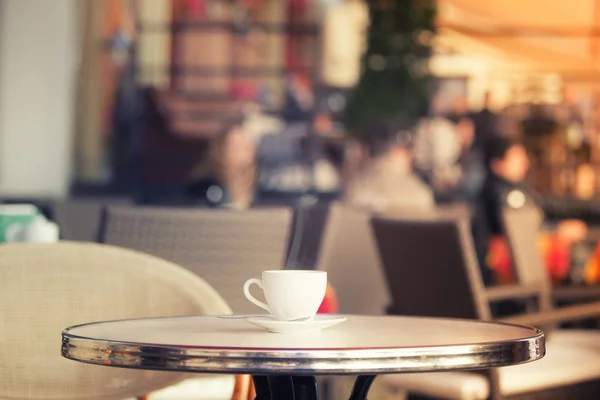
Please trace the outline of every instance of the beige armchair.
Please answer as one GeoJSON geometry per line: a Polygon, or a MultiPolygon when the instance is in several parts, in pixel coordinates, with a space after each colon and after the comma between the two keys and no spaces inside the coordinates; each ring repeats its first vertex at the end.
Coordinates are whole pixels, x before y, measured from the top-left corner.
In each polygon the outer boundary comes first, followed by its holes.
{"type": "MultiPolygon", "coordinates": [[[[177,265],[155,257],[134,251],[101,244],[61,242],[54,244],[16,244],[0,245],[0,389],[0,399],[49,399],[106,400],[139,397],[189,378],[186,374],[107,368],[79,363],[63,359],[60,354],[60,333],[65,327],[88,322],[132,318],[231,313],[230,308],[217,292],[201,278],[177,265]]],[[[223,383],[211,392],[204,390],[197,393],[196,399],[230,399],[234,390],[234,378],[219,378],[223,383]]],[[[206,382],[205,389],[215,382],[213,376],[194,375],[199,383],[206,382]]]]}

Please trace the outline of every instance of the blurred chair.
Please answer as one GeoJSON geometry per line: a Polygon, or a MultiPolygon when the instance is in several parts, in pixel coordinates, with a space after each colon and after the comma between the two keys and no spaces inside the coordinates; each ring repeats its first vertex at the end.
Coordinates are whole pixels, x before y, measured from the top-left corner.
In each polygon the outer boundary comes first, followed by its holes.
{"type": "Polygon", "coordinates": [[[244,282],[249,278],[261,276],[263,270],[283,269],[286,248],[291,222],[291,210],[284,208],[270,208],[241,211],[205,209],[188,209],[116,206],[105,208],[101,225],[100,241],[106,243],[146,252],[176,263],[200,276],[216,289],[236,314],[254,313],[261,311],[246,299],[242,290],[244,282]]]}
{"type": "MultiPolygon", "coordinates": [[[[231,313],[230,308],[218,293],[202,279],[176,265],[152,256],[133,251],[100,244],[63,242],[54,244],[14,244],[0,245],[0,355],[2,362],[0,369],[0,399],[84,399],[96,400],[119,399],[143,395],[174,384],[191,377],[201,390],[193,394],[195,399],[230,399],[234,389],[234,378],[226,376],[199,375],[107,368],[79,363],[61,358],[59,349],[60,331],[69,326],[96,321],[134,318],[231,313]]],[[[186,392],[172,393],[174,400],[189,398],[186,392]]]]}
{"type": "MultiPolygon", "coordinates": [[[[313,237],[321,231],[322,240],[316,257],[318,268],[328,272],[328,279],[335,291],[338,300],[340,312],[344,314],[385,315],[392,302],[387,281],[381,263],[371,226],[371,215],[368,210],[350,207],[340,203],[334,203],[327,207],[318,205],[309,211],[311,218],[304,235],[309,237],[306,242],[314,241],[313,237]],[[324,221],[320,224],[312,223],[317,216],[324,221]],[[320,225],[325,226],[319,229],[320,225]]],[[[348,391],[340,379],[329,379],[326,384],[327,394],[333,398],[342,398],[348,391]]],[[[469,215],[470,210],[465,204],[440,207],[431,212],[443,215],[462,216],[469,215]]],[[[398,216],[430,213],[426,211],[396,209],[387,210],[385,214],[398,216]]],[[[397,265],[401,267],[402,261],[397,265]]]]}
{"type": "Polygon", "coordinates": [[[108,204],[122,204],[130,201],[127,199],[112,199],[76,199],[58,200],[51,203],[52,218],[59,226],[61,239],[71,241],[96,242],[98,238],[102,209],[108,204]]]}
{"type": "Polygon", "coordinates": [[[578,284],[566,285],[553,288],[547,273],[546,267],[538,246],[539,227],[541,222],[539,212],[534,208],[526,206],[519,208],[507,208],[502,211],[502,219],[503,227],[512,257],[513,265],[518,281],[524,284],[540,286],[547,294],[548,304],[543,305],[547,308],[552,307],[554,301],[561,302],[583,302],[595,299],[600,299],[600,285],[589,286],[578,284]]]}
{"type": "Polygon", "coordinates": [[[383,315],[390,302],[387,284],[380,264],[380,260],[371,230],[369,212],[348,207],[341,204],[334,203],[330,208],[317,264],[319,269],[327,272],[329,281],[336,292],[339,304],[340,313],[351,314],[376,315],[383,315]]]}
{"type": "MultiPolygon", "coordinates": [[[[393,299],[390,314],[492,320],[490,302],[505,300],[536,300],[541,311],[514,316],[503,320],[507,322],[540,326],[549,326],[565,321],[577,320],[594,315],[600,316],[600,302],[549,310],[548,294],[542,286],[529,282],[512,286],[488,289],[484,287],[473,246],[468,218],[433,215],[400,219],[373,218],[374,231],[393,299]]],[[[558,330],[550,333],[546,358],[534,363],[490,370],[483,374],[466,372],[390,375],[379,377],[381,381],[393,387],[429,398],[460,399],[567,399],[596,399],[600,390],[600,334],[596,332],[558,330]]]]}
{"type": "MultiPolygon", "coordinates": [[[[370,223],[371,215],[369,211],[347,206],[341,203],[332,203],[296,208],[295,228],[290,251],[290,258],[299,261],[289,263],[301,269],[317,268],[328,272],[328,279],[335,290],[338,298],[341,313],[372,315],[383,315],[391,302],[387,283],[381,265],[370,223]]],[[[440,215],[467,216],[471,211],[465,203],[437,208],[435,212],[440,215]]],[[[414,215],[415,211],[410,210],[392,209],[387,211],[385,215],[414,215]]],[[[421,210],[420,214],[426,212],[421,210]]]]}
{"type": "Polygon", "coordinates": [[[550,309],[554,306],[551,295],[552,285],[547,272],[546,267],[538,246],[538,238],[540,231],[541,221],[541,216],[537,208],[526,206],[518,209],[508,208],[502,210],[502,223],[504,231],[512,257],[516,283],[515,287],[528,287],[534,290],[540,290],[543,294],[542,301],[539,305],[541,309],[550,309]]]}

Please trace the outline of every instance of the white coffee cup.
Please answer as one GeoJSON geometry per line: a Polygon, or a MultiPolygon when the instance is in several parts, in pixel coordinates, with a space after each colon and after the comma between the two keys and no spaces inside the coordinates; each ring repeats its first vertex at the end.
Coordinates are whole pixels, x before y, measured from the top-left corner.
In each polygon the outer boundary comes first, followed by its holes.
{"type": "Polygon", "coordinates": [[[246,298],[253,303],[267,311],[277,320],[287,321],[305,318],[312,318],[317,312],[325,296],[327,285],[327,273],[323,271],[279,270],[263,271],[261,279],[251,278],[245,283],[243,288],[246,298]],[[265,298],[268,304],[263,303],[252,296],[249,290],[252,284],[256,284],[263,290],[265,298]]]}

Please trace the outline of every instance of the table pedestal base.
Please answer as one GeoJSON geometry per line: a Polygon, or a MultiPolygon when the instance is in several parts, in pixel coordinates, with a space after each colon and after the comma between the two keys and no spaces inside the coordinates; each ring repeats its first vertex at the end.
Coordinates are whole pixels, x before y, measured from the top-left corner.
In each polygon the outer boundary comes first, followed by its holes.
{"type": "MultiPolygon", "coordinates": [[[[256,391],[256,396],[255,400],[318,400],[317,380],[312,376],[269,375],[271,376],[253,376],[253,379],[256,391]]],[[[351,394],[349,400],[367,400],[367,395],[372,384],[376,376],[372,375],[366,375],[364,376],[358,376],[351,394]]]]}

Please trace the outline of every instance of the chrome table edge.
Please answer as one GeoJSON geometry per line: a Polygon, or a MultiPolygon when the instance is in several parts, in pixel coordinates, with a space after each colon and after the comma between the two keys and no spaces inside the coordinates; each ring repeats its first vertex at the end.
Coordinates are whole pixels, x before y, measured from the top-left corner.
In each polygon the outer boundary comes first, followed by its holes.
{"type": "Polygon", "coordinates": [[[282,374],[291,373],[297,375],[356,374],[376,374],[480,369],[520,364],[541,359],[545,354],[545,338],[543,332],[535,328],[529,328],[532,333],[531,337],[516,340],[482,343],[475,345],[463,345],[361,349],[357,348],[284,350],[162,345],[114,341],[82,337],[69,332],[69,328],[62,332],[62,357],[81,362],[115,367],[186,372],[238,373],[251,374],[282,374]]]}

